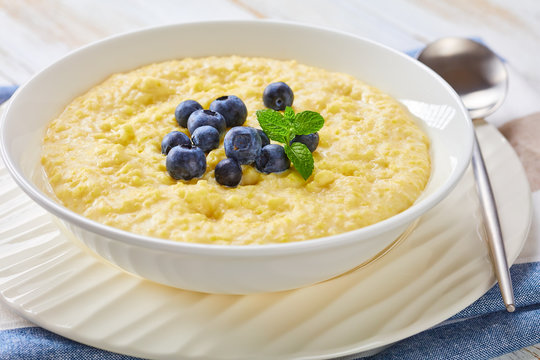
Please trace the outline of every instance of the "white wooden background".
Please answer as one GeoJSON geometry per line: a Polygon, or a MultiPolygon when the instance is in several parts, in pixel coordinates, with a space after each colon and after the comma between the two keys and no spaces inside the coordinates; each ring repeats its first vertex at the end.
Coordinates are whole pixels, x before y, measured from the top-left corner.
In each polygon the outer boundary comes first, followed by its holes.
{"type": "MultiPolygon", "coordinates": [[[[461,36],[479,38],[504,58],[510,71],[510,88],[507,100],[501,109],[487,120],[497,126],[513,119],[531,114],[540,115],[540,0],[300,0],[101,0],[0,0],[0,85],[22,84],[38,71],[74,49],[110,35],[145,27],[180,22],[222,19],[278,19],[317,25],[342,30],[372,39],[403,51],[419,48],[426,43],[442,36],[461,36]]],[[[507,360],[540,358],[540,344],[502,357],[507,360]]]]}
{"type": "Polygon", "coordinates": [[[342,30],[370,38],[400,50],[409,50],[442,36],[463,36],[480,38],[508,61],[511,74],[518,73],[510,81],[509,99],[520,96],[519,106],[513,106],[511,101],[506,102],[501,109],[489,119],[496,126],[513,118],[540,111],[540,71],[538,67],[540,56],[540,2],[536,0],[293,0],[68,0],[0,0],[0,85],[21,84],[38,71],[75,48],[110,35],[139,28],[170,23],[202,20],[271,18],[313,24],[342,30]]]}

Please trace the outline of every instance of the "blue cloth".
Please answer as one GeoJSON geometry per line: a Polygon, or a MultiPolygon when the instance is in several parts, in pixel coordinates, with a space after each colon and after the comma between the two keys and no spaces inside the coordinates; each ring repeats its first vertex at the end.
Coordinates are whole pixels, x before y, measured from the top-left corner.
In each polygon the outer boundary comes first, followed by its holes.
{"type": "Polygon", "coordinates": [[[124,355],[109,352],[84,345],[62,337],[39,327],[28,327],[26,328],[0,331],[0,359],[43,360],[66,360],[70,359],[91,360],[121,360],[136,359],[136,358],[124,355]]]}
{"type": "Polygon", "coordinates": [[[0,88],[0,105],[6,101],[11,97],[18,87],[19,86],[3,86],[1,87],[0,88]]]}

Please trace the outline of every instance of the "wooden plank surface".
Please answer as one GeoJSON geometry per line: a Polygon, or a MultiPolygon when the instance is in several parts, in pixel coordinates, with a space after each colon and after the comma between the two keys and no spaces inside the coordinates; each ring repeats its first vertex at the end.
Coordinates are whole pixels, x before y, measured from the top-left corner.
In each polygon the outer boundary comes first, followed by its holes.
{"type": "Polygon", "coordinates": [[[498,126],[510,119],[528,115],[540,109],[540,73],[536,62],[540,55],[540,3],[536,0],[522,0],[515,2],[504,0],[381,0],[377,1],[359,0],[174,0],[137,1],[125,0],[97,1],[93,0],[0,0],[0,85],[21,84],[41,69],[76,48],[111,35],[141,28],[178,22],[223,19],[275,19],[298,22],[336,29],[367,37],[400,50],[408,50],[421,47],[425,43],[443,36],[463,36],[481,39],[507,60],[512,77],[508,96],[510,100],[519,98],[520,106],[512,105],[512,101],[505,102],[500,110],[488,120],[498,126]]]}
{"type": "Polygon", "coordinates": [[[375,1],[327,0],[238,0],[222,1],[218,0],[178,1],[165,0],[147,1],[116,0],[110,1],[78,0],[0,0],[0,83],[20,83],[26,81],[29,76],[71,50],[109,35],[144,27],[178,22],[217,19],[273,18],[325,26],[368,37],[399,49],[411,48],[439,37],[451,35],[480,37],[506,58],[528,78],[540,92],[540,73],[537,66],[537,60],[540,55],[540,4],[535,0],[506,1],[468,0],[383,0],[375,1]]]}

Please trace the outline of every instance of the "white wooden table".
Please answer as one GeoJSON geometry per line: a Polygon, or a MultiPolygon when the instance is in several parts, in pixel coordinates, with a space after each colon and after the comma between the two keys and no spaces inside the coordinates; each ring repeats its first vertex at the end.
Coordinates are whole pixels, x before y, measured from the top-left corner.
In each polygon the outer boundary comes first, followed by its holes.
{"type": "Polygon", "coordinates": [[[370,38],[400,50],[409,50],[442,36],[463,36],[479,38],[507,59],[511,71],[521,74],[526,84],[510,82],[509,98],[514,96],[514,87],[524,85],[530,88],[527,98],[522,100],[518,109],[505,106],[488,120],[495,124],[540,110],[537,100],[540,94],[540,71],[537,66],[540,55],[540,5],[537,0],[510,1],[506,0],[384,0],[375,1],[359,0],[188,0],[177,1],[167,0],[148,1],[116,0],[106,1],[84,0],[2,0],[0,4],[0,85],[23,83],[35,73],[75,48],[110,35],[145,27],[180,22],[203,20],[268,18],[300,22],[333,28],[370,38]]]}
{"type": "MultiPolygon", "coordinates": [[[[540,56],[540,2],[536,0],[381,0],[377,1],[357,0],[161,0],[152,1],[112,0],[107,1],[85,0],[0,0],[0,86],[22,84],[38,71],[74,49],[110,35],[145,27],[180,22],[222,19],[277,19],[317,25],[345,31],[372,39],[402,51],[420,48],[426,43],[442,36],[461,36],[479,38],[502,56],[507,62],[511,77],[508,99],[499,111],[487,120],[497,126],[513,119],[540,112],[540,72],[538,60],[540,56]]],[[[502,357],[506,359],[521,359],[540,358],[540,344],[502,357]]],[[[15,317],[4,321],[19,321],[15,317]]]]}

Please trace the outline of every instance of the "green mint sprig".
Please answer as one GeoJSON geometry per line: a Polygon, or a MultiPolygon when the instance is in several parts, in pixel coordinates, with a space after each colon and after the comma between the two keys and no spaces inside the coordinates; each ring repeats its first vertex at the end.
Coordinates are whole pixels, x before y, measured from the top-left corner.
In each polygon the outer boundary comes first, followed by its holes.
{"type": "Polygon", "coordinates": [[[283,113],[270,109],[258,110],[256,113],[258,121],[262,129],[270,139],[282,143],[286,154],[302,177],[306,180],[311,176],[314,168],[314,162],[313,157],[306,145],[298,142],[290,143],[296,135],[308,135],[318,131],[324,126],[324,119],[319,113],[312,111],[305,111],[295,114],[293,109],[288,106],[283,113]]]}

